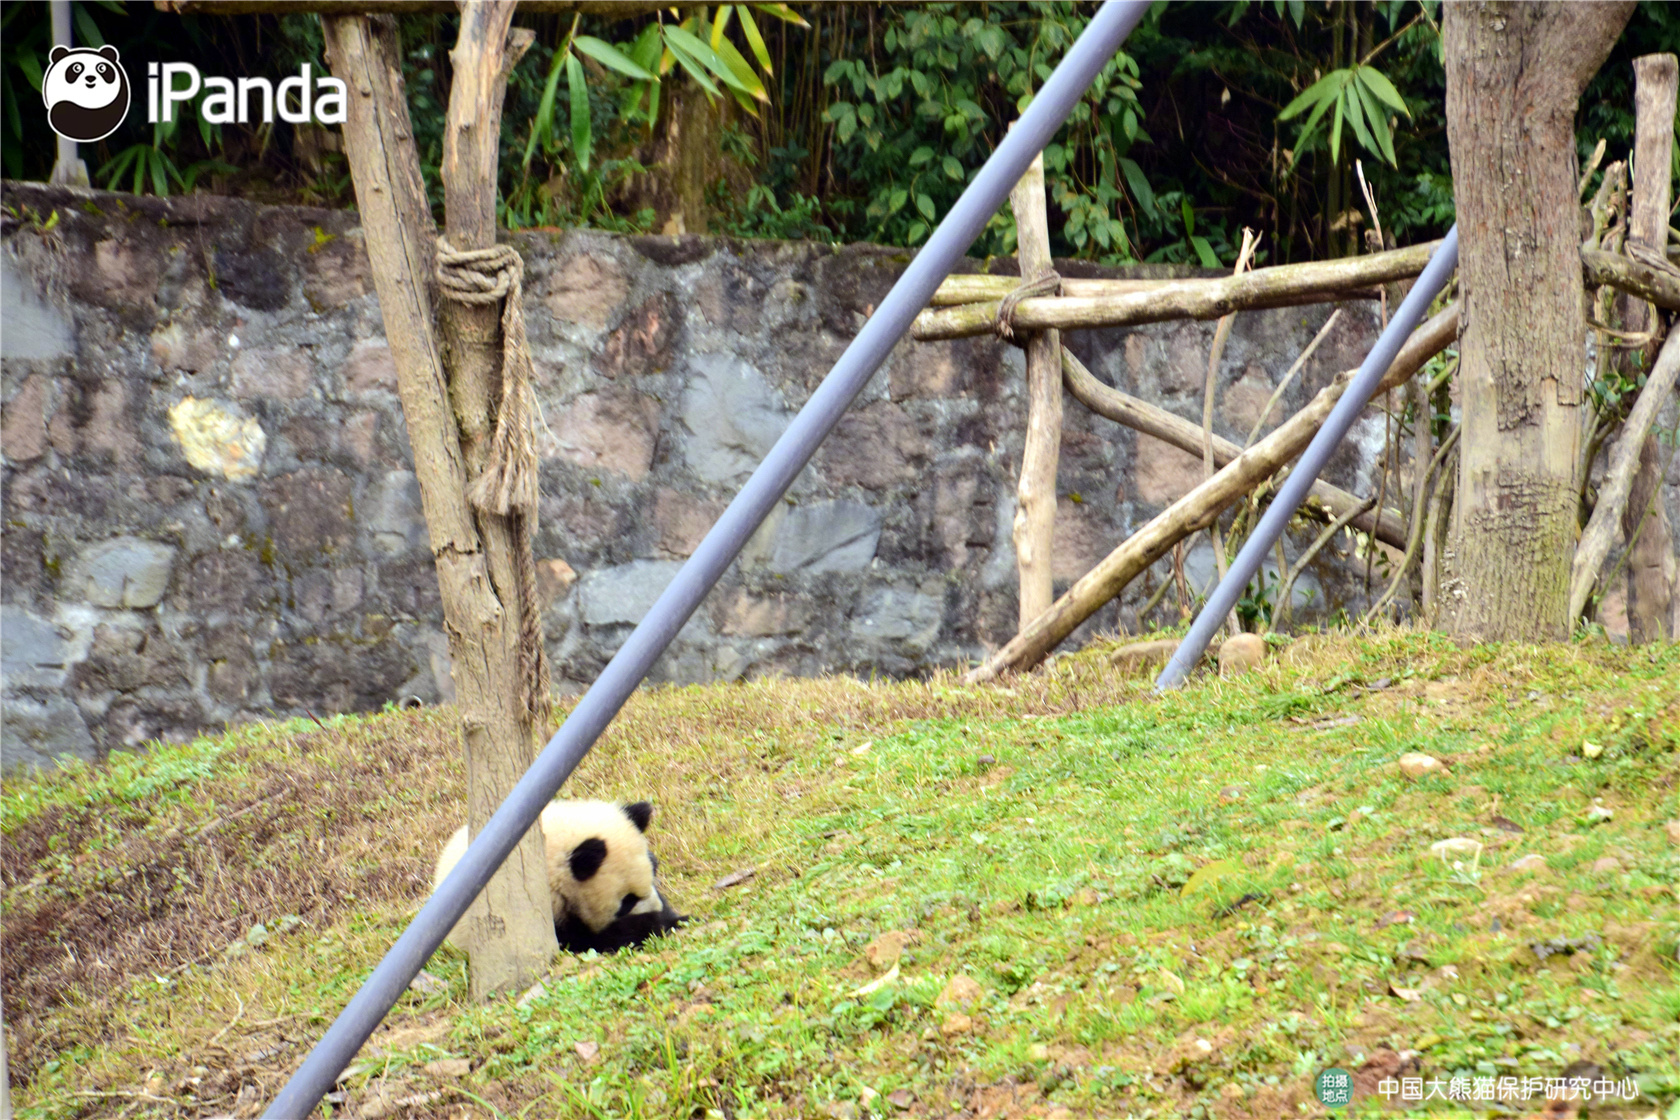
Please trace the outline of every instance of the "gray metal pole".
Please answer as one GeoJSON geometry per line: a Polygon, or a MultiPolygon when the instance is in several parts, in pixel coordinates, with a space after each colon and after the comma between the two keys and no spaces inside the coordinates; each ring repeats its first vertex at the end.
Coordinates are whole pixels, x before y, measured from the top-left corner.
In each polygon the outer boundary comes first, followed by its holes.
{"type": "Polygon", "coordinates": [[[801,470],[1041,150],[1051,140],[1093,80],[1148,9],[1150,0],[1107,0],[1091,22],[815,392],[667,588],[449,874],[265,1112],[269,1120],[296,1120],[309,1114],[567,778],[801,470]]]}
{"type": "MultiPolygon", "coordinates": [[[[57,135],[57,156],[50,180],[53,184],[86,187],[90,185],[86,163],[79,158],[76,142],[57,135]]],[[[53,44],[73,48],[70,0],[50,0],[50,20],[53,44]]]]}
{"type": "Polygon", "coordinates": [[[1413,333],[1436,294],[1443,288],[1457,264],[1458,238],[1456,223],[1434,254],[1330,414],[1282,485],[1265,513],[1155,683],[1156,693],[1177,687],[1205,651],[1211,639],[1240,596],[1334,452],[1388,370],[1404,341],[1413,333]]]}

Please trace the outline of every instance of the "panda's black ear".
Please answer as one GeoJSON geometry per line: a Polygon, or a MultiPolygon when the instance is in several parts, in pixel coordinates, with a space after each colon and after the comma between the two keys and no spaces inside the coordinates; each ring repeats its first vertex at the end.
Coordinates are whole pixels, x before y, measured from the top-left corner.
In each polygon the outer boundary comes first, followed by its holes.
{"type": "Polygon", "coordinates": [[[646,801],[640,801],[623,807],[625,814],[637,827],[639,831],[646,833],[652,818],[654,810],[652,804],[646,801]]]}
{"type": "Polygon", "coordinates": [[[581,842],[574,848],[569,857],[569,865],[574,879],[579,882],[587,881],[597,874],[605,859],[608,851],[606,843],[598,837],[592,837],[581,842]]]}
{"type": "Polygon", "coordinates": [[[99,48],[98,53],[100,56],[114,63],[119,61],[119,51],[113,46],[108,44],[99,48]]]}
{"type": "Polygon", "coordinates": [[[49,65],[55,64],[62,58],[70,52],[70,48],[61,44],[52,47],[49,53],[49,65]]]}

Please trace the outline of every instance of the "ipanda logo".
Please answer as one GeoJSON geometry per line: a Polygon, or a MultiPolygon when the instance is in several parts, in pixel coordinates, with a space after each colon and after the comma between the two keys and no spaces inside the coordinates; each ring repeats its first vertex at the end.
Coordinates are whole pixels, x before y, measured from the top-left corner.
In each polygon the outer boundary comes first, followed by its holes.
{"type": "Polygon", "coordinates": [[[48,68],[43,75],[41,88],[50,126],[60,136],[76,142],[89,143],[101,140],[115,131],[125,118],[130,105],[130,89],[127,75],[120,63],[118,49],[108,45],[96,49],[59,46],[51,48],[48,68]]]}

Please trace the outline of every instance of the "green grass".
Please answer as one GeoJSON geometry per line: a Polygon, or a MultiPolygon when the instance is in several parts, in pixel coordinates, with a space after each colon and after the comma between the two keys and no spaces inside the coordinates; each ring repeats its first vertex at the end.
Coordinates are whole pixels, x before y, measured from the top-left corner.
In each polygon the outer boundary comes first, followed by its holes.
{"type": "MultiPolygon", "coordinates": [[[[689,927],[640,953],[558,960],[537,996],[466,1005],[465,958],[447,949],[428,966],[439,990],[406,997],[353,1067],[337,1107],[351,1115],[377,1098],[429,1115],[615,1117],[898,1115],[1322,1116],[1311,1085],[1326,1066],[1366,1072],[1352,1116],[1384,1112],[1369,1090],[1388,1067],[1419,1077],[1556,1077],[1579,1061],[1640,1085],[1635,1115],[1680,1115],[1679,850],[1664,826],[1680,817],[1680,648],[1618,650],[1602,644],[1456,649],[1436,635],[1399,633],[1376,640],[1302,639],[1238,681],[1203,678],[1159,700],[1088,652],[997,689],[960,689],[947,677],[924,683],[778,682],[643,693],[568,791],[657,800],[652,842],[689,927]],[[1448,759],[1448,774],[1412,782],[1396,766],[1407,750],[1448,759]],[[1480,855],[1448,863],[1430,845],[1455,836],[1481,842],[1480,855]],[[941,1001],[956,977],[973,981],[971,1003],[941,1001]],[[1507,870],[1531,852],[1546,860],[1539,872],[1507,870]],[[754,876],[719,891],[722,876],[750,867],[754,876]]],[[[18,1115],[183,1115],[252,1107],[269,1097],[398,932],[423,892],[406,881],[330,907],[293,906],[302,924],[168,977],[132,977],[106,991],[66,990],[59,1017],[43,1016],[18,1115]]],[[[297,749],[271,730],[154,754],[103,777],[91,772],[9,788],[0,812],[9,839],[77,806],[140,805],[178,826],[211,794],[230,807],[297,749]]],[[[356,867],[385,844],[422,867],[457,821],[460,778],[444,714],[354,720],[313,736],[326,773],[343,751],[366,761],[386,738],[425,729],[436,762],[411,772],[425,796],[282,835],[360,835],[356,867]]],[[[71,894],[123,864],[117,844],[51,881],[71,894]]],[[[289,849],[247,841],[234,849],[255,866],[289,849]]]]}

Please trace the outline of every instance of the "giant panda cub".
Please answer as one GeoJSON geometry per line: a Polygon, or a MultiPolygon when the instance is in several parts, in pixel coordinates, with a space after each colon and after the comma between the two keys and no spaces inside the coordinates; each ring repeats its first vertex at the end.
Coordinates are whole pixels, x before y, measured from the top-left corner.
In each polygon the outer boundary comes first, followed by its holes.
{"type": "MultiPolygon", "coordinates": [[[[657,860],[649,850],[644,834],[653,816],[653,807],[645,801],[627,805],[595,800],[555,800],[545,807],[539,819],[545,843],[556,933],[560,947],[571,952],[615,952],[676,928],[684,920],[660,894],[656,880],[657,860]]],[[[433,891],[464,855],[469,842],[465,825],[448,840],[439,858],[434,877],[433,891]]],[[[448,937],[453,944],[458,927],[448,937]]]]}

